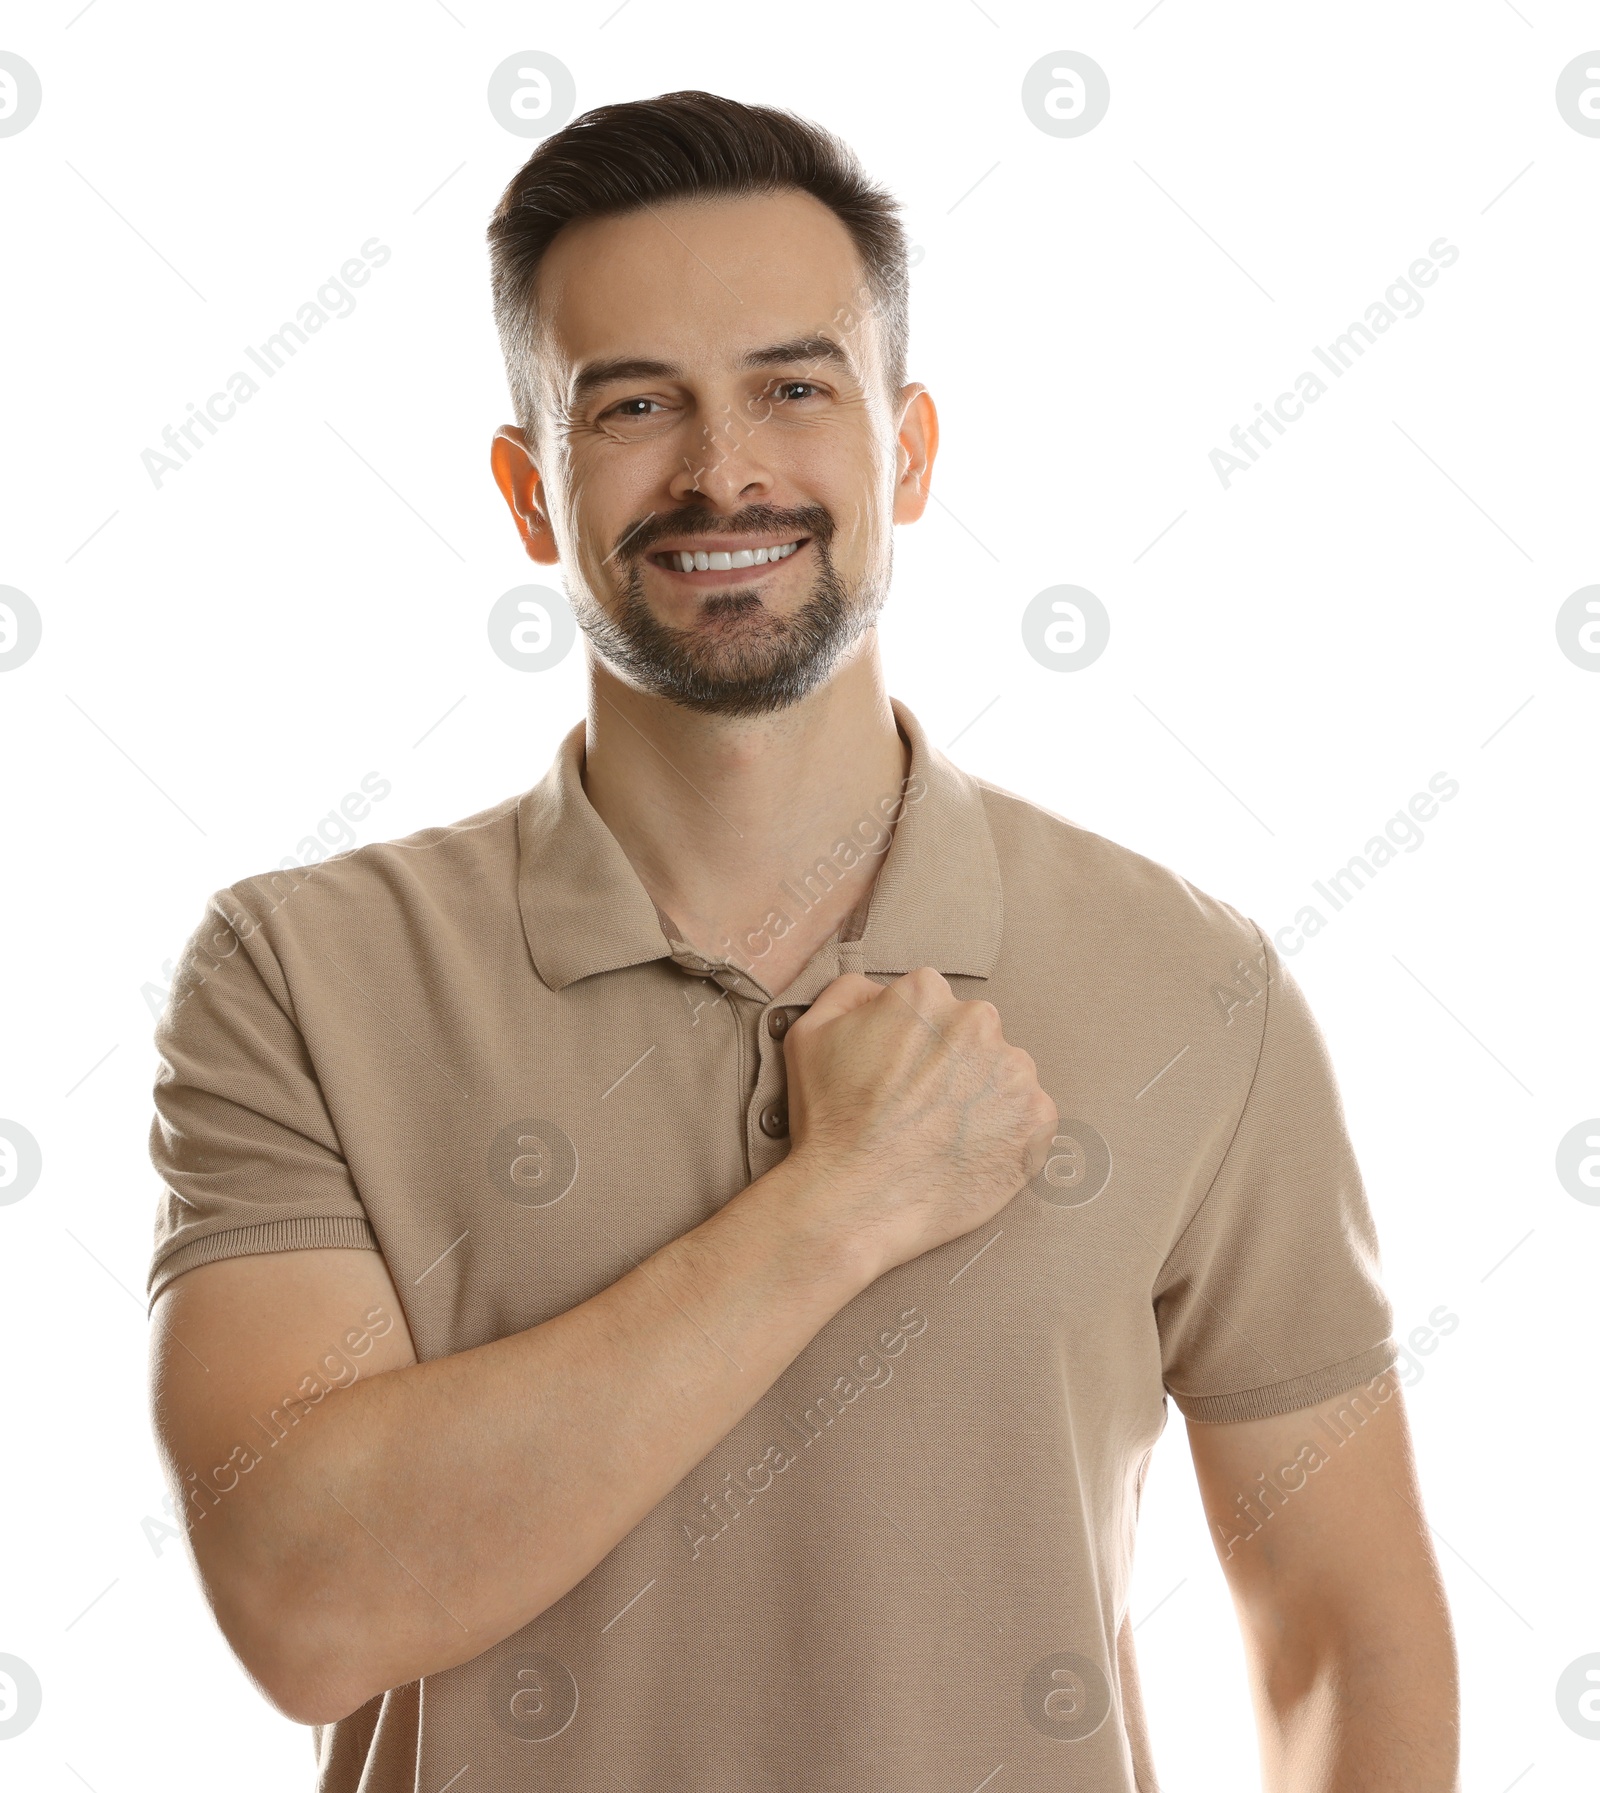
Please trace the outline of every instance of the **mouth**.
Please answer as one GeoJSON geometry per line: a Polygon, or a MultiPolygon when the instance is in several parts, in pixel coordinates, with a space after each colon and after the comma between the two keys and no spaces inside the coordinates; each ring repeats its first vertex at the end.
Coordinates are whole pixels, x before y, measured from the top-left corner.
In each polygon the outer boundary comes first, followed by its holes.
{"type": "Polygon", "coordinates": [[[766,575],[770,569],[792,559],[807,546],[811,538],[803,536],[787,541],[751,545],[672,549],[656,551],[646,557],[653,566],[698,585],[711,586],[746,582],[766,575]]]}

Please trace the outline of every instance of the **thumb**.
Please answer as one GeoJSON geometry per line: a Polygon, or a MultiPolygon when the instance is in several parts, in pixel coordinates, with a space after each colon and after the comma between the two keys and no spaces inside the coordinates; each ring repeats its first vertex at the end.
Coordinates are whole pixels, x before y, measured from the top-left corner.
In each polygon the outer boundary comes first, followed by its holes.
{"type": "Polygon", "coordinates": [[[862,973],[847,973],[833,980],[789,1029],[790,1034],[812,1031],[865,1005],[881,994],[884,987],[862,973]]]}

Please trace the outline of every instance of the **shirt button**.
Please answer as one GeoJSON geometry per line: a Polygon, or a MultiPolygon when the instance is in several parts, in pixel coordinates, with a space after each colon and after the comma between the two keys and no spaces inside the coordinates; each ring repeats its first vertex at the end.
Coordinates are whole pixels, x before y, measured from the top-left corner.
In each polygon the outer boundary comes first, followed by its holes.
{"type": "Polygon", "coordinates": [[[788,1125],[786,1103],[781,1099],[770,1104],[762,1110],[759,1119],[760,1130],[768,1137],[777,1138],[785,1137],[788,1132],[788,1125]]]}
{"type": "Polygon", "coordinates": [[[781,1039],[788,1029],[791,1019],[789,1013],[783,1009],[775,1008],[769,1011],[767,1018],[767,1030],[772,1038],[781,1039]]]}

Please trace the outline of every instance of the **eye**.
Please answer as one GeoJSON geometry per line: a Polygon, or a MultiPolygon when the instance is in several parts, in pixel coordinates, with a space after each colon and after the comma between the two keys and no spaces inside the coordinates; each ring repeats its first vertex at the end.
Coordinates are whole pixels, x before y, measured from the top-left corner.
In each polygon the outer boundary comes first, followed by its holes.
{"type": "Polygon", "coordinates": [[[625,420],[643,419],[648,413],[627,410],[631,406],[651,405],[664,410],[657,402],[643,397],[626,399],[601,414],[605,417],[619,417],[625,420]]]}
{"type": "Polygon", "coordinates": [[[797,388],[803,392],[820,393],[823,389],[817,384],[800,380],[786,380],[778,383],[775,389],[775,396],[781,397],[797,388]]]}

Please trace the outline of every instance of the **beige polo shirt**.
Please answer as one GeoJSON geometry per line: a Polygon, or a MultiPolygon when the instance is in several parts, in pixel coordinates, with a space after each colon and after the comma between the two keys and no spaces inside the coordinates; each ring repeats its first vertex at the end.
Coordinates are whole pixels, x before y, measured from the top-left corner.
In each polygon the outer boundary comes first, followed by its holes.
{"type": "MultiPolygon", "coordinates": [[[[911,759],[906,784],[776,889],[764,928],[776,931],[894,828],[869,898],[784,990],[761,984],[762,930],[708,965],[672,932],[582,789],[582,722],[537,786],[460,822],[349,851],[308,870],[251,876],[215,894],[185,950],[159,1030],[152,1157],[161,1177],[149,1295],[191,1267],[235,1255],[337,1245],[383,1252],[422,1360],[459,1352],[559,1315],[707,1217],[787,1153],[783,1027],[845,970],[887,980],[932,964],[962,998],[987,997],[1059,1106],[1062,1123],[1047,1167],[989,1223],[883,1275],[832,1319],[730,1434],[576,1587],[534,1622],[463,1666],[393,1690],[316,1736],[322,1793],[555,1793],[913,1793],[988,1785],[1133,1793],[1129,1569],[1142,1480],[1171,1398],[1192,1419],[1228,1422],[1285,1413],[1374,1378],[1395,1360],[1370,1217],[1325,1046],[1302,995],[1256,924],[1162,866],[954,766],[895,700],[911,759]]],[[[363,1326],[320,1366],[329,1385],[360,1373],[363,1326]]]]}

